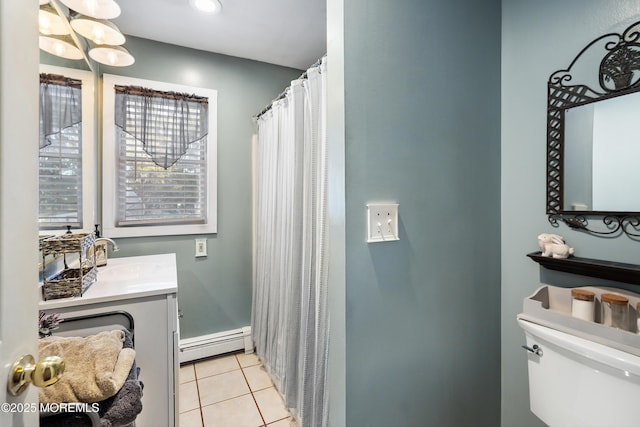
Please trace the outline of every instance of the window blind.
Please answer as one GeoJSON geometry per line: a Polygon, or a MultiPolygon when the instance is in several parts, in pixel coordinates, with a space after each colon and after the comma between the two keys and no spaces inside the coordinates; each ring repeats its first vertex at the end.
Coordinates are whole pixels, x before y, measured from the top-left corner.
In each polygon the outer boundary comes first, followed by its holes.
{"type": "Polygon", "coordinates": [[[59,229],[67,225],[77,228],[82,228],[82,135],[80,81],[63,78],[55,79],[50,75],[43,75],[41,76],[40,95],[40,125],[41,135],[39,157],[39,224],[41,229],[59,229]]]}
{"type": "Polygon", "coordinates": [[[118,150],[117,157],[118,170],[117,181],[116,225],[120,227],[154,225],[187,224],[204,224],[207,220],[207,135],[184,143],[185,128],[207,128],[198,121],[206,118],[206,103],[202,111],[193,111],[202,103],[190,103],[190,114],[184,114],[184,104],[179,102],[166,102],[166,98],[149,96],[142,103],[139,96],[132,97],[129,93],[116,93],[116,104],[120,110],[120,123],[116,122],[116,134],[118,150]],[[153,152],[150,152],[150,141],[153,141],[153,152]],[[181,147],[179,151],[175,149],[177,141],[181,147]]]}

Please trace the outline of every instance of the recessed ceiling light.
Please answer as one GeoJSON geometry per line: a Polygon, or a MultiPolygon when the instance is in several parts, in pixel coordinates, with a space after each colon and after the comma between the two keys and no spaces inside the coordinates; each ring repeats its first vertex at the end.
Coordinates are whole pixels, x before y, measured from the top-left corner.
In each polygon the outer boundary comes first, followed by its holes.
{"type": "Polygon", "coordinates": [[[210,14],[217,13],[221,11],[222,7],[221,3],[217,0],[189,0],[190,5],[197,10],[202,12],[210,14]]]}

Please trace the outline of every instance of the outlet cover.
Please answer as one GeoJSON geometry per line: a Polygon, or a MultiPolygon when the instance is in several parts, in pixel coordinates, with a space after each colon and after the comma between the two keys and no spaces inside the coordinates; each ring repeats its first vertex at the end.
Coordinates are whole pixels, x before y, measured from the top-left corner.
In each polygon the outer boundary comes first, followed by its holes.
{"type": "Polygon", "coordinates": [[[398,210],[399,204],[391,203],[385,204],[367,204],[367,243],[394,241],[399,240],[398,229],[398,210]]]}
{"type": "Polygon", "coordinates": [[[199,239],[195,239],[195,257],[206,257],[207,255],[207,239],[205,238],[201,238],[199,239]]]}

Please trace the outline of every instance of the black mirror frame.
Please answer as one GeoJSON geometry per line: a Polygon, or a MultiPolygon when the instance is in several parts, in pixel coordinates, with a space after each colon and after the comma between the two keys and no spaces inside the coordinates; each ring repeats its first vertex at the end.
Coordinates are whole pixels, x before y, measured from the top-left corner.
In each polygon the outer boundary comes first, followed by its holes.
{"type": "Polygon", "coordinates": [[[640,21],[631,25],[622,34],[609,33],[595,39],[579,52],[567,69],[563,69],[553,72],[548,80],[547,115],[547,157],[546,210],[549,222],[556,228],[561,221],[572,229],[603,236],[613,237],[623,233],[633,238],[640,238],[640,212],[588,211],[566,211],[563,206],[563,192],[564,171],[563,167],[564,145],[565,111],[570,108],[579,106],[640,91],[640,21]],[[575,77],[572,73],[572,68],[587,51],[603,47],[605,52],[600,63],[598,73],[599,87],[595,88],[573,81],[575,77]],[[588,218],[602,218],[604,227],[598,230],[590,229],[588,218]]]}

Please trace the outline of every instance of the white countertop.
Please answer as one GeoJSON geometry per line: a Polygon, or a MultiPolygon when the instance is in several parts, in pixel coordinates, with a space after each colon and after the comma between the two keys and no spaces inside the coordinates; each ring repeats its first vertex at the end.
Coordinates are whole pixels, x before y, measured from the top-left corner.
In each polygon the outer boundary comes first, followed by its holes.
{"type": "Polygon", "coordinates": [[[49,310],[59,308],[85,305],[111,301],[173,293],[177,293],[177,270],[175,253],[165,254],[115,258],[109,258],[107,265],[103,267],[99,267],[96,282],[86,290],[83,296],[78,297],[55,299],[39,302],[39,310],[49,310]]]}

